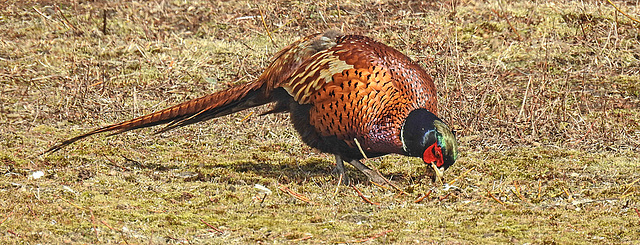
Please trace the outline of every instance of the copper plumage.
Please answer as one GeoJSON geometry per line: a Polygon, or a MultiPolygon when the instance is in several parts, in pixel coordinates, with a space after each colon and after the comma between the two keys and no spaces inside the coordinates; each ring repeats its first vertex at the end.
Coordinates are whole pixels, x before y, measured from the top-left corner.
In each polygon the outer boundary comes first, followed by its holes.
{"type": "Polygon", "coordinates": [[[166,124],[159,132],[226,115],[264,104],[276,103],[268,113],[289,111],[292,122],[304,142],[310,146],[335,155],[339,174],[344,172],[343,161],[347,161],[363,172],[374,181],[381,182],[380,176],[358,161],[364,157],[362,151],[368,158],[393,153],[419,157],[441,160],[438,167],[449,167],[457,159],[457,144],[447,125],[440,122],[437,116],[436,89],[432,79],[421,66],[398,51],[365,36],[347,35],[332,30],[321,34],[310,35],[293,43],[274,55],[271,63],[256,81],[240,85],[143,116],[97,129],[62,142],[45,151],[54,152],[76,141],[94,134],[108,132],[115,134],[134,129],[166,124]],[[428,147],[435,143],[442,152],[428,152],[428,147]],[[409,116],[414,111],[418,111],[417,116],[409,116]]]}

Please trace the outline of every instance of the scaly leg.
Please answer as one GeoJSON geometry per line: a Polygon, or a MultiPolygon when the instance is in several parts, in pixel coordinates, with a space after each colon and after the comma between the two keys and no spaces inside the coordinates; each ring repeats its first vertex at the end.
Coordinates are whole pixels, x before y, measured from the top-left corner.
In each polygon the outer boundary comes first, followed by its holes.
{"type": "MultiPolygon", "coordinates": [[[[391,182],[381,175],[376,171],[371,169],[359,161],[360,160],[353,160],[349,161],[350,164],[362,172],[367,176],[370,181],[380,184],[391,183],[391,182]]],[[[336,163],[336,168],[333,170],[339,175],[337,176],[342,176],[342,183],[348,185],[349,179],[345,172],[344,162],[340,156],[335,155],[336,163]]]]}
{"type": "Polygon", "coordinates": [[[340,156],[336,155],[335,156],[336,166],[334,170],[334,171],[338,176],[341,181],[337,184],[340,185],[341,183],[345,183],[345,185],[348,185],[349,181],[347,175],[345,174],[346,172],[344,166],[344,162],[340,156]]]}
{"type": "Polygon", "coordinates": [[[385,178],[379,174],[379,172],[373,170],[368,167],[360,162],[361,161],[353,159],[349,162],[350,164],[365,174],[369,179],[369,180],[378,184],[384,184],[388,182],[385,178]]]}

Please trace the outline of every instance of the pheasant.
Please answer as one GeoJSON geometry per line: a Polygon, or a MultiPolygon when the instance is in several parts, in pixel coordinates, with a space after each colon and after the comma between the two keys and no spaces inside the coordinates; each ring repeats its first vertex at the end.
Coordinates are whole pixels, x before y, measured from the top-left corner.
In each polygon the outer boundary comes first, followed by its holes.
{"type": "Polygon", "coordinates": [[[64,141],[48,149],[45,153],[52,153],[76,141],[95,134],[112,131],[116,134],[135,129],[168,124],[157,133],[222,116],[269,103],[274,103],[274,107],[262,114],[289,112],[292,123],[304,143],[323,152],[335,154],[336,170],[340,175],[344,174],[344,160],[362,172],[372,181],[382,183],[384,178],[359,161],[366,157],[376,157],[393,153],[422,158],[426,164],[431,164],[439,175],[456,161],[458,154],[456,139],[449,127],[437,116],[436,89],[432,79],[420,65],[398,51],[368,37],[356,35],[344,35],[335,29],[301,38],[275,54],[270,64],[257,80],[201,97],[143,116],[97,129],[64,141]]]}

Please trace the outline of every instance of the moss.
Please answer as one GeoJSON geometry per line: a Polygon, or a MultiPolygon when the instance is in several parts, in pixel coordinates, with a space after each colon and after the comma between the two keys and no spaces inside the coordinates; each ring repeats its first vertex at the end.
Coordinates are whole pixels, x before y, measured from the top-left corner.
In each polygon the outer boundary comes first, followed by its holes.
{"type": "Polygon", "coordinates": [[[1,33],[0,82],[4,86],[0,95],[0,222],[2,243],[323,243],[356,243],[370,238],[371,243],[602,243],[629,244],[639,236],[634,204],[639,202],[637,174],[638,79],[632,75],[637,59],[637,31],[618,15],[616,35],[609,35],[614,17],[594,4],[565,1],[543,4],[527,2],[492,3],[476,2],[460,3],[455,7],[426,3],[345,3],[341,5],[269,2],[261,9],[275,45],[264,30],[258,7],[243,1],[190,3],[170,1],[159,7],[156,3],[113,2],[106,35],[100,31],[102,6],[89,2],[66,6],[46,19],[32,9],[46,11],[43,6],[8,2],[0,20],[8,31],[1,33]],[[239,83],[255,80],[274,53],[300,36],[344,24],[345,32],[370,35],[411,55],[433,75],[439,91],[440,115],[459,130],[462,157],[444,175],[448,187],[433,187],[427,166],[420,159],[393,155],[362,161],[389,177],[410,195],[369,184],[363,174],[348,166],[352,184],[377,205],[366,204],[351,186],[337,186],[332,156],[314,151],[301,142],[285,114],[257,116],[267,108],[258,108],[157,135],[149,129],[108,137],[99,134],[53,154],[39,156],[49,145],[93,128],[144,114],[239,83]],[[284,186],[314,202],[310,205],[279,189],[284,186]],[[257,182],[273,192],[266,196],[254,186],[257,182]],[[44,177],[33,179],[33,171],[44,171],[44,177]],[[419,203],[414,202],[425,193],[431,193],[419,203]],[[527,98],[522,100],[531,77],[527,98]]]}
{"type": "Polygon", "coordinates": [[[640,97],[640,79],[636,76],[623,75],[619,75],[611,78],[614,88],[619,88],[617,89],[621,90],[622,94],[626,96],[631,96],[640,97]]]}

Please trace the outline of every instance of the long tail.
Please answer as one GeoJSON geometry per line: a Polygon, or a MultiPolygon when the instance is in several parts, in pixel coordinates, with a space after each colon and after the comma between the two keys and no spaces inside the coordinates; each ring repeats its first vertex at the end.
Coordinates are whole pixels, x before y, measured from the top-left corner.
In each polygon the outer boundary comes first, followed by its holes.
{"type": "Polygon", "coordinates": [[[271,102],[270,98],[261,89],[264,83],[259,80],[255,82],[241,85],[198,98],[143,116],[126,121],[106,126],[66,140],[48,149],[43,154],[51,153],[59,150],[64,147],[77,141],[95,134],[107,132],[113,132],[112,135],[117,134],[131,130],[159,125],[168,123],[168,125],[155,133],[160,133],[175,128],[226,115],[271,102]]]}
{"type": "MultiPolygon", "coordinates": [[[[126,121],[100,128],[64,141],[48,149],[43,154],[51,153],[77,141],[95,134],[106,132],[113,132],[112,135],[135,129],[149,127],[162,124],[169,124],[156,133],[164,132],[171,129],[222,116],[272,102],[277,100],[272,93],[274,89],[280,86],[280,82],[284,81],[295,72],[303,61],[318,52],[336,45],[335,41],[337,36],[342,35],[338,30],[329,30],[323,34],[314,34],[301,39],[289,45],[275,55],[271,63],[257,81],[238,86],[185,102],[157,112],[126,121]]],[[[283,105],[278,105],[269,113],[286,110],[283,105]]]]}

